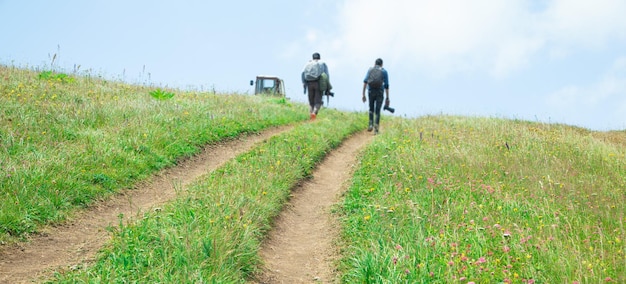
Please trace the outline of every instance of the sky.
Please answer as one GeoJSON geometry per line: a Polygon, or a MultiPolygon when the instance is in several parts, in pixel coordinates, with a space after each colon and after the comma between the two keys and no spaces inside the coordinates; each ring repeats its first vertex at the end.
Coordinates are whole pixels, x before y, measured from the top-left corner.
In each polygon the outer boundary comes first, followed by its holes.
{"type": "Polygon", "coordinates": [[[381,57],[389,74],[391,107],[396,108],[395,116],[415,118],[430,115],[460,115],[501,118],[565,124],[601,131],[626,130],[626,0],[377,0],[303,0],[231,1],[93,0],[0,0],[0,64],[29,68],[95,75],[131,83],[195,90],[254,94],[249,82],[259,75],[275,75],[284,79],[288,98],[293,101],[307,103],[300,79],[301,71],[314,52],[319,52],[328,66],[335,96],[327,107],[350,111],[367,111],[361,95],[365,73],[381,57]]]}

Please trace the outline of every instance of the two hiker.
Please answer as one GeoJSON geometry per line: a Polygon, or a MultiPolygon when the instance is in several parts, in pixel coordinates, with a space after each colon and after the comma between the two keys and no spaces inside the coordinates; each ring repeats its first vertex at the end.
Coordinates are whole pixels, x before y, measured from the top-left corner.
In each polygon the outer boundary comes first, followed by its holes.
{"type": "MultiPolygon", "coordinates": [[[[388,106],[390,102],[389,95],[389,86],[388,73],[383,67],[383,60],[379,58],[375,60],[375,65],[369,68],[363,81],[362,101],[365,103],[369,98],[369,116],[368,131],[373,131],[377,135],[379,131],[380,115],[383,104],[383,98],[385,108],[393,113],[395,111],[388,106]],[[368,91],[368,99],[365,94],[366,88],[368,91]]],[[[324,94],[332,96],[328,73],[328,68],[326,64],[321,61],[320,54],[316,52],[312,56],[312,60],[306,64],[302,73],[302,80],[305,94],[308,90],[308,96],[310,108],[310,115],[311,119],[315,119],[323,103],[322,98],[324,94]]]]}

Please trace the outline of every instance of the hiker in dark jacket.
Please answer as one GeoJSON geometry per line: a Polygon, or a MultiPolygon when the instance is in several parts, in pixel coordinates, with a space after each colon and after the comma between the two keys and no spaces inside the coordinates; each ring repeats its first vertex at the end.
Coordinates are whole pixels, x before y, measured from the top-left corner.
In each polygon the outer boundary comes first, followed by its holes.
{"type": "Polygon", "coordinates": [[[323,103],[322,97],[324,92],[320,89],[320,77],[322,73],[326,73],[326,79],[329,76],[327,64],[321,61],[320,54],[316,52],[312,56],[312,60],[306,64],[301,76],[305,92],[309,91],[308,92],[308,97],[310,108],[310,115],[311,119],[315,119],[323,103]],[[313,77],[309,78],[309,74],[305,74],[310,70],[307,67],[312,63],[317,63],[316,67],[320,68],[313,71],[316,74],[312,74],[313,77]]]}
{"type": "Polygon", "coordinates": [[[388,73],[383,67],[383,60],[379,58],[375,60],[375,66],[369,68],[363,82],[362,101],[366,103],[366,98],[365,94],[366,88],[368,89],[369,99],[369,118],[368,131],[374,130],[374,134],[378,134],[379,128],[380,116],[384,95],[386,92],[385,106],[389,106],[390,101],[389,96],[389,88],[388,73]]]}

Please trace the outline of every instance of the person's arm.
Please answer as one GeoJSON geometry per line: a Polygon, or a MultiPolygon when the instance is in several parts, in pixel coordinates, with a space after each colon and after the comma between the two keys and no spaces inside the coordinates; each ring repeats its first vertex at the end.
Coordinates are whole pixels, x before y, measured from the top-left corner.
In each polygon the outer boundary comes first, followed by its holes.
{"type": "Polygon", "coordinates": [[[302,71],[301,75],[301,79],[303,87],[303,92],[305,95],[307,91],[307,87],[305,79],[304,71],[302,71]]]}
{"type": "Polygon", "coordinates": [[[387,88],[385,89],[386,93],[386,97],[385,104],[387,106],[389,106],[390,102],[389,93],[389,88],[387,88]]]}
{"type": "Polygon", "coordinates": [[[367,82],[364,82],[363,86],[362,95],[362,101],[365,102],[366,102],[367,99],[366,98],[365,93],[367,85],[367,82]]]}
{"type": "Polygon", "coordinates": [[[387,106],[389,106],[390,101],[389,92],[389,84],[388,73],[384,68],[383,70],[383,84],[385,91],[386,95],[385,104],[387,106]]]}
{"type": "Polygon", "coordinates": [[[363,83],[362,97],[362,101],[365,102],[367,101],[365,94],[367,86],[367,80],[369,76],[369,71],[370,73],[371,67],[367,72],[363,81],[364,85],[363,83]]]}

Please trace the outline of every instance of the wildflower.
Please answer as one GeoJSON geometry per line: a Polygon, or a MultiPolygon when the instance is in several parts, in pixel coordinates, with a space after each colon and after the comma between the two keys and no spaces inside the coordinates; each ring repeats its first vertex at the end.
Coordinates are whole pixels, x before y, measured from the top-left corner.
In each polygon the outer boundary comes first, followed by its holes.
{"type": "Polygon", "coordinates": [[[480,257],[476,262],[476,264],[481,264],[486,262],[486,259],[484,257],[480,257]]]}
{"type": "Polygon", "coordinates": [[[507,253],[511,250],[510,249],[509,247],[505,245],[503,248],[503,250],[506,254],[507,253]]]}
{"type": "Polygon", "coordinates": [[[402,246],[398,244],[399,245],[397,245],[394,247],[398,250],[402,250],[402,246]]]}
{"type": "Polygon", "coordinates": [[[370,215],[366,215],[364,218],[366,222],[367,221],[370,220],[371,216],[370,215]]]}

